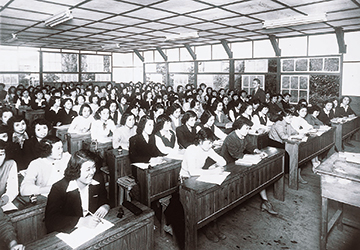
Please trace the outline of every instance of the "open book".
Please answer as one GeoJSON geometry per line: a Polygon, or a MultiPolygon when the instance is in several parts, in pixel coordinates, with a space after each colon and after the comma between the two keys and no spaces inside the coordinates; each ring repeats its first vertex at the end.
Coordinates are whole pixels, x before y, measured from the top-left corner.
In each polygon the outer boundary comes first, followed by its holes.
{"type": "Polygon", "coordinates": [[[260,154],[245,154],[243,158],[235,161],[235,164],[244,165],[248,165],[248,166],[259,163],[261,160],[260,154]]]}

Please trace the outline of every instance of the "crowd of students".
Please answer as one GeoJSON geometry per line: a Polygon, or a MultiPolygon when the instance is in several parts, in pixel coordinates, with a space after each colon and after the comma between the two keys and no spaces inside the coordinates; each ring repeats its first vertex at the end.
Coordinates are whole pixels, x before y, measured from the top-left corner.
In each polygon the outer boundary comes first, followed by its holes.
{"type": "MultiPolygon", "coordinates": [[[[296,105],[290,104],[291,94],[268,93],[261,89],[259,79],[253,79],[253,93],[226,89],[215,90],[202,83],[197,89],[192,85],[173,87],[151,82],[146,84],[139,83],[115,84],[109,83],[104,86],[69,83],[62,83],[58,88],[49,86],[24,88],[24,86],[10,87],[7,92],[0,95],[2,106],[0,110],[0,152],[3,148],[5,157],[0,168],[1,176],[1,205],[12,201],[18,194],[17,173],[22,171],[24,178],[20,186],[20,195],[49,195],[47,208],[45,221],[49,232],[56,230],[62,230],[80,223],[89,226],[96,224],[96,220],[82,220],[88,210],[103,218],[109,208],[104,199],[94,207],[88,201],[88,188],[75,199],[77,206],[65,205],[66,209],[58,210],[59,202],[67,196],[69,190],[86,187],[95,182],[93,167],[102,165],[95,156],[85,151],[79,151],[72,156],[63,150],[63,142],[53,134],[53,127],[65,125],[69,125],[68,132],[83,135],[90,135],[91,139],[100,144],[107,144],[114,148],[128,149],[131,163],[146,162],[155,165],[162,161],[162,157],[182,152],[183,158],[180,179],[202,174],[215,174],[223,171],[223,166],[242,158],[246,154],[260,154],[263,158],[262,152],[249,142],[246,135],[251,131],[258,134],[269,132],[270,146],[284,148],[285,141],[304,136],[320,126],[329,125],[334,117],[355,116],[354,112],[349,105],[352,100],[346,96],[341,98],[340,103],[337,99],[324,101],[324,106],[310,105],[303,99],[296,105]],[[45,113],[45,119],[37,119],[30,125],[24,118],[23,111],[43,109],[45,113]],[[73,184],[79,178],[84,185],[73,184]],[[76,164],[77,174],[70,173],[73,169],[76,164]],[[59,221],[55,226],[46,221],[59,221]],[[85,164],[89,165],[87,169],[81,170],[85,164]],[[82,176],[82,171],[87,172],[87,176],[82,176]],[[70,212],[76,208],[76,213],[70,212]]],[[[260,194],[262,199],[261,208],[273,215],[278,214],[268,200],[265,189],[260,194]]],[[[213,241],[225,238],[221,232],[209,230],[208,238],[213,241]]],[[[313,165],[319,165],[319,159],[313,158],[313,165]]],[[[306,183],[299,174],[301,183],[306,183]]]]}

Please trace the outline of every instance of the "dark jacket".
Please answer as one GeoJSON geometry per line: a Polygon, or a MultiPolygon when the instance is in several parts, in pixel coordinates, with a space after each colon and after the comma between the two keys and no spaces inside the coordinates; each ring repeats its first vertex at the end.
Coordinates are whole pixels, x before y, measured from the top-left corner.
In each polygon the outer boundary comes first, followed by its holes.
{"type": "Polygon", "coordinates": [[[144,138],[142,134],[138,134],[130,138],[129,143],[129,157],[131,162],[134,163],[147,163],[153,157],[163,156],[165,155],[161,153],[156,146],[155,142],[155,138],[152,134],[149,138],[149,142],[147,143],[144,138]]]}
{"type": "MultiPolygon", "coordinates": [[[[80,194],[77,188],[72,191],[66,192],[70,182],[64,178],[53,185],[49,194],[45,211],[45,224],[48,233],[55,231],[61,232],[69,230],[75,227],[81,217],[83,217],[83,210],[82,210],[80,194]]],[[[107,194],[104,183],[100,174],[96,174],[93,179],[100,183],[96,185],[89,185],[89,211],[93,213],[101,206],[108,203],[107,194]]]]}
{"type": "Polygon", "coordinates": [[[195,125],[192,129],[192,131],[189,131],[187,126],[186,125],[182,125],[176,128],[176,134],[180,148],[187,148],[189,145],[194,144],[195,136],[196,136],[196,132],[195,125]]]}
{"type": "Polygon", "coordinates": [[[64,109],[60,109],[57,115],[57,122],[61,122],[61,125],[66,125],[71,124],[72,120],[77,116],[77,112],[72,110],[71,109],[69,113],[67,113],[64,109]]]}

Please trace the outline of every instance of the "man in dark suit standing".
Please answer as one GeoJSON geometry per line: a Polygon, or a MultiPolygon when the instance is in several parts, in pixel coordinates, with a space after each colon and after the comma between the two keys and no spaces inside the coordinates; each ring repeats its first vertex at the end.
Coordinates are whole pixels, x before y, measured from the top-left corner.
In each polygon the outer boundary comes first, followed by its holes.
{"type": "Polygon", "coordinates": [[[252,98],[253,100],[257,99],[261,102],[259,103],[265,103],[265,100],[266,98],[264,90],[260,88],[260,80],[258,78],[254,78],[253,81],[253,85],[255,89],[254,90],[252,94],[252,98]]]}

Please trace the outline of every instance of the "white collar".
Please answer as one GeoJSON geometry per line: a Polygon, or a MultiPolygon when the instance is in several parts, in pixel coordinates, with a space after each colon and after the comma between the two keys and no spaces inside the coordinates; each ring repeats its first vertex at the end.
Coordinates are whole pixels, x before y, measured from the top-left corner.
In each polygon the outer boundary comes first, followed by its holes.
{"type": "Polygon", "coordinates": [[[342,103],[341,102],[340,107],[342,107],[346,109],[348,106],[347,104],[346,106],[342,103]]]}
{"type": "MultiPolygon", "coordinates": [[[[67,189],[66,192],[70,192],[80,188],[78,186],[78,185],[76,180],[71,180],[73,181],[70,181],[67,189]]],[[[100,184],[99,182],[93,179],[91,183],[89,184],[92,185],[96,185],[100,184]]]]}

